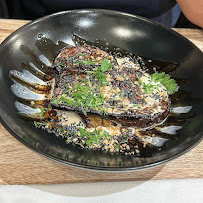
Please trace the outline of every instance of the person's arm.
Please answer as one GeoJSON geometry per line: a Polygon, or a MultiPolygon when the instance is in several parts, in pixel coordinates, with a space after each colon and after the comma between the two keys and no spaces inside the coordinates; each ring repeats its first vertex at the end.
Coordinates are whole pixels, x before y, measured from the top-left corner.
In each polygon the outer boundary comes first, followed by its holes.
{"type": "Polygon", "coordinates": [[[177,0],[177,2],[179,5],[183,13],[188,19],[189,20],[193,23],[203,28],[203,0],[177,0]]]}

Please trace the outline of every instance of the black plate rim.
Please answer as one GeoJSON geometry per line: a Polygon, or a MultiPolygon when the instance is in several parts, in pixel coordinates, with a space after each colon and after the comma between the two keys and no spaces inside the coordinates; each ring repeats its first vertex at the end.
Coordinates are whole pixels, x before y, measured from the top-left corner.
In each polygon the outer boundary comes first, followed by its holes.
{"type": "MultiPolygon", "coordinates": [[[[199,144],[203,139],[203,133],[200,134],[200,138],[191,144],[190,147],[184,150],[179,153],[161,161],[156,161],[150,164],[140,165],[142,166],[126,167],[108,167],[94,166],[82,164],[78,164],[70,161],[66,161],[57,157],[47,154],[31,145],[25,141],[14,132],[16,131],[11,130],[9,126],[4,120],[1,114],[0,116],[0,121],[1,123],[6,129],[13,136],[20,142],[30,149],[47,158],[63,164],[66,165],[77,168],[95,171],[106,172],[124,172],[142,170],[162,165],[181,156],[189,151],[199,144]]],[[[27,27],[44,20],[54,16],[62,15],[67,13],[82,12],[86,11],[87,12],[110,12],[115,14],[127,16],[132,17],[138,19],[142,21],[145,21],[156,26],[160,26],[164,29],[170,32],[183,40],[187,43],[190,43],[203,57],[203,52],[195,45],[189,40],[180,34],[166,26],[152,20],[139,16],[126,13],[113,10],[101,9],[77,9],[75,10],[63,11],[39,18],[24,25],[16,30],[5,39],[0,45],[0,49],[3,48],[4,44],[5,44],[17,33],[27,28],[27,27]]]]}

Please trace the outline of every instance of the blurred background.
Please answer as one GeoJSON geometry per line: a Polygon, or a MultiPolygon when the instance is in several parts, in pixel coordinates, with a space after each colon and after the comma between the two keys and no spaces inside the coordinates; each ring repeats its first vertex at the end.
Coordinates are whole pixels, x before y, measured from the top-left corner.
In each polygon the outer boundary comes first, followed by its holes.
{"type": "Polygon", "coordinates": [[[192,23],[184,16],[175,0],[0,0],[0,18],[16,19],[20,19],[33,20],[40,17],[57,12],[62,11],[75,9],[92,8],[96,8],[116,10],[138,15],[154,20],[165,25],[169,27],[194,28],[199,28],[192,23]]]}

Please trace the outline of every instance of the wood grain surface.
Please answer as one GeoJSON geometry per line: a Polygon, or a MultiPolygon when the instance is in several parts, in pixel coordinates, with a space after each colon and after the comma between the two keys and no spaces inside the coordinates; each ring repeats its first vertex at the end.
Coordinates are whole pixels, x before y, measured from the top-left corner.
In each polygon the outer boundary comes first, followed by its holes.
{"type": "MultiPolygon", "coordinates": [[[[160,179],[172,179],[195,178],[203,178],[203,142],[202,142],[188,153],[164,165],[155,168],[134,172],[115,173],[97,172],[74,168],[66,166],[48,159],[29,149],[18,141],[0,124],[0,184],[53,184],[62,183],[85,182],[108,181],[137,180],[160,179]]],[[[17,29],[29,21],[15,20],[6,20],[0,19],[0,43],[10,34],[17,29]]],[[[189,39],[203,51],[203,31],[194,29],[175,29],[175,30],[189,39]]]]}

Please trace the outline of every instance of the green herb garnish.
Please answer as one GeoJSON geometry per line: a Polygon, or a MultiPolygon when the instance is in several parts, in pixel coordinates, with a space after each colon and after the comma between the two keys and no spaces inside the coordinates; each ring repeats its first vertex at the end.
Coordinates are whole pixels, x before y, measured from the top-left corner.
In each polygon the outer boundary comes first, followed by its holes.
{"type": "Polygon", "coordinates": [[[94,64],[91,62],[93,61],[87,60],[78,60],[80,59],[76,60],[72,63],[74,63],[74,65],[80,66],[78,65],[82,64],[86,66],[94,64]]]}
{"type": "Polygon", "coordinates": [[[40,112],[36,115],[41,116],[43,117],[44,115],[44,108],[42,107],[40,107],[40,112]]]}
{"type": "Polygon", "coordinates": [[[102,60],[101,65],[98,69],[95,75],[95,79],[96,78],[104,85],[109,85],[109,83],[106,79],[106,74],[104,72],[108,70],[112,67],[111,63],[108,62],[108,59],[104,58],[106,59],[102,60]]]}
{"type": "Polygon", "coordinates": [[[80,83],[77,83],[74,88],[70,89],[70,93],[69,93],[72,98],[73,96],[74,101],[76,106],[81,106],[82,108],[85,107],[86,109],[91,108],[89,109],[94,109],[96,108],[101,109],[103,105],[104,100],[104,96],[99,92],[96,92],[94,87],[84,86],[80,83]],[[75,94],[74,90],[78,90],[77,91],[75,94]]]}
{"type": "Polygon", "coordinates": [[[67,138],[66,143],[70,143],[71,141],[71,139],[69,138],[67,138]]]}
{"type": "Polygon", "coordinates": [[[84,53],[80,53],[80,54],[75,55],[71,57],[69,57],[69,60],[75,59],[77,57],[82,56],[86,56],[88,55],[84,53]]]}
{"type": "Polygon", "coordinates": [[[57,63],[58,68],[61,69],[61,68],[66,66],[66,64],[61,63],[57,63]]]}
{"type": "Polygon", "coordinates": [[[75,106],[79,107],[80,105],[82,112],[83,110],[84,115],[88,115],[86,113],[86,111],[88,108],[94,110],[97,108],[105,113],[106,111],[106,110],[102,108],[104,101],[105,100],[103,95],[99,92],[96,92],[94,87],[85,86],[83,86],[87,84],[82,85],[81,83],[77,83],[74,88],[71,88],[67,90],[67,92],[71,97],[72,98],[67,98],[68,95],[64,94],[61,96],[52,100],[51,103],[60,104],[64,103],[68,106],[75,106]]]}
{"type": "Polygon", "coordinates": [[[85,60],[81,60],[78,58],[76,57],[83,56],[87,56],[87,54],[83,53],[79,54],[78,54],[74,56],[69,58],[69,60],[72,60],[73,61],[73,65],[75,65],[79,66],[81,64],[86,65],[90,65],[94,64],[93,61],[86,59],[85,60]]]}
{"type": "Polygon", "coordinates": [[[93,132],[89,132],[85,129],[81,128],[79,128],[80,134],[81,137],[86,139],[86,143],[88,146],[92,146],[94,144],[100,144],[108,137],[110,137],[110,135],[107,131],[103,130],[105,131],[101,130],[96,130],[96,128],[93,132]]]}
{"type": "Polygon", "coordinates": [[[71,98],[67,98],[67,96],[68,95],[64,94],[62,96],[55,98],[51,100],[51,103],[59,104],[66,103],[66,105],[71,106],[74,104],[74,100],[71,98]]]}
{"type": "Polygon", "coordinates": [[[151,94],[155,91],[153,90],[158,90],[158,89],[161,85],[164,86],[169,94],[172,94],[178,90],[178,86],[175,80],[170,78],[170,75],[163,73],[165,72],[159,73],[157,72],[151,75],[151,81],[147,84],[141,81],[138,75],[137,76],[138,79],[140,84],[141,84],[142,88],[146,93],[151,94]]]}
{"type": "Polygon", "coordinates": [[[122,90],[120,98],[122,100],[124,95],[124,91],[122,90]]]}
{"type": "Polygon", "coordinates": [[[98,69],[97,71],[87,71],[87,73],[91,74],[95,74],[95,78],[99,80],[103,85],[109,85],[109,83],[106,79],[106,74],[103,72],[105,72],[111,68],[112,67],[111,63],[108,62],[108,59],[104,58],[106,59],[102,60],[101,65],[98,69]]]}
{"type": "Polygon", "coordinates": [[[46,111],[46,113],[48,113],[51,107],[51,105],[49,103],[46,111]]]}
{"type": "Polygon", "coordinates": [[[64,133],[65,131],[64,127],[62,126],[57,126],[55,127],[59,130],[57,131],[64,133]]]}
{"type": "Polygon", "coordinates": [[[97,60],[91,60],[87,59],[83,60],[76,57],[82,56],[86,56],[88,55],[84,53],[80,53],[82,54],[79,54],[69,58],[70,61],[70,59],[73,60],[73,64],[76,65],[80,66],[78,65],[82,64],[87,66],[90,65],[95,65],[95,63],[100,61],[103,59],[97,60]]]}
{"type": "MultiPolygon", "coordinates": [[[[103,95],[98,91],[96,91],[94,87],[90,85],[89,87],[89,85],[90,81],[82,81],[83,83],[80,82],[76,84],[73,88],[69,88],[66,92],[68,94],[64,94],[56,98],[52,99],[51,103],[60,104],[64,103],[68,106],[74,106],[81,107],[82,112],[83,110],[84,115],[87,115],[86,111],[89,109],[93,110],[98,109],[104,112],[104,114],[107,114],[106,109],[103,108],[103,104],[105,100],[103,95]],[[70,96],[69,98],[67,97],[70,96]]],[[[95,71],[88,71],[89,74],[94,74],[96,79],[98,79],[103,85],[107,85],[109,84],[107,80],[106,81],[106,76],[104,72],[111,68],[112,66],[108,61],[108,59],[104,59],[103,61],[102,59],[101,66],[95,71]]],[[[71,85],[67,84],[65,85],[68,87],[71,85]]]]}
{"type": "Polygon", "coordinates": [[[101,72],[104,72],[108,70],[112,67],[111,63],[108,62],[108,59],[104,58],[106,59],[102,60],[100,68],[101,72]]]}
{"type": "Polygon", "coordinates": [[[175,80],[174,79],[170,79],[170,75],[163,73],[165,72],[160,73],[156,72],[157,73],[152,74],[151,79],[155,82],[160,82],[167,90],[169,94],[172,94],[178,90],[178,86],[175,80]]]}
{"type": "Polygon", "coordinates": [[[41,126],[46,126],[48,124],[45,123],[34,121],[34,124],[36,128],[40,127],[41,126]]]}
{"type": "Polygon", "coordinates": [[[138,104],[134,104],[133,107],[138,108],[140,106],[138,104]]]}
{"type": "Polygon", "coordinates": [[[115,147],[119,149],[120,147],[120,146],[116,144],[115,147]]]}

